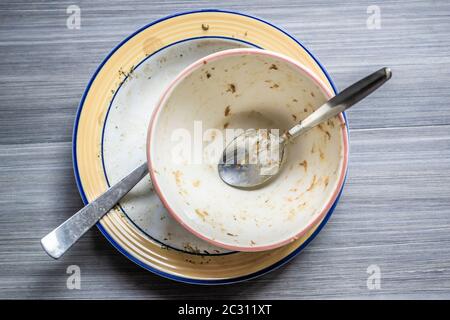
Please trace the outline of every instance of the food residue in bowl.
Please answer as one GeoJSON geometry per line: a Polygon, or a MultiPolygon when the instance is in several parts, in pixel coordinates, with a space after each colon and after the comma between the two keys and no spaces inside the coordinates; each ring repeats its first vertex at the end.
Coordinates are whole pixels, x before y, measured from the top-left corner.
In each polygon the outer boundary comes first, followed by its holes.
{"type": "Polygon", "coordinates": [[[174,176],[176,183],[178,186],[181,185],[182,181],[181,180],[182,174],[183,173],[178,170],[174,171],[172,173],[174,176]]]}
{"type": "Polygon", "coordinates": [[[225,109],[224,114],[225,116],[229,116],[231,111],[231,108],[229,104],[225,109]]]}
{"type": "Polygon", "coordinates": [[[227,85],[229,86],[228,87],[226,91],[228,92],[235,93],[236,91],[236,85],[232,83],[231,83],[227,85]]]}
{"type": "Polygon", "coordinates": [[[307,167],[308,165],[307,160],[303,160],[299,165],[303,167],[305,172],[307,172],[307,167]]]}
{"type": "Polygon", "coordinates": [[[199,209],[195,209],[195,213],[204,221],[208,215],[209,215],[207,211],[199,209]]]}

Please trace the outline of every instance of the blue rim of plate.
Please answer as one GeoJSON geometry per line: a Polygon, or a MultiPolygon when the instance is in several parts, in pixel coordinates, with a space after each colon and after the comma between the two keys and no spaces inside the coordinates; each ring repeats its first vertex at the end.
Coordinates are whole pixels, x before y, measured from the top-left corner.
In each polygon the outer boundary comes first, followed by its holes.
{"type": "MultiPolygon", "coordinates": [[[[324,74],[329,82],[335,94],[338,92],[334,83],[327,71],[316,57],[300,42],[284,30],[260,18],[246,14],[234,11],[215,9],[202,9],[177,13],[160,18],[142,27],[127,37],[112,49],[97,68],[86,87],[77,110],[73,129],[72,150],[72,159],[76,184],[83,202],[86,206],[89,203],[83,189],[81,179],[79,175],[76,153],[76,146],[78,125],[84,103],[93,82],[104,65],[117,50],[137,34],[150,27],[163,21],[179,16],[205,12],[215,12],[238,15],[250,18],[266,24],[278,30],[293,40],[312,57],[324,74]]],[[[159,270],[142,262],[131,255],[118,244],[108,233],[98,221],[97,227],[109,242],[121,253],[126,257],[141,267],[153,273],[165,278],[185,283],[194,284],[211,285],[230,284],[244,281],[256,278],[277,269],[288,262],[302,251],[317,235],[326,224],[331,216],[340,198],[345,185],[348,171],[347,167],[343,184],[335,201],[327,214],[320,224],[310,237],[296,249],[287,256],[270,266],[251,274],[239,277],[225,279],[209,280],[188,278],[175,275],[165,272],[159,270]]],[[[348,122],[345,113],[343,113],[348,134],[348,122]]]]}

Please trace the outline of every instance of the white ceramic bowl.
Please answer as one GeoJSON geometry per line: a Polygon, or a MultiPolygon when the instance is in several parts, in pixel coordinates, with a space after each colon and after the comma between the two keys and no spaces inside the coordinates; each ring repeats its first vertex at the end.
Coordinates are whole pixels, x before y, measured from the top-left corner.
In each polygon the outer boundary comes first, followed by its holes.
{"type": "Polygon", "coordinates": [[[287,146],[286,158],[281,173],[263,188],[251,191],[237,189],[224,184],[218,175],[217,165],[222,147],[227,144],[220,135],[229,129],[276,128],[285,131],[332,97],[332,93],[313,72],[292,59],[276,53],[257,49],[232,49],[210,55],[192,64],[179,74],[162,96],[152,116],[148,132],[147,154],[150,174],[156,191],[169,212],[186,228],[197,236],[218,246],[237,251],[258,251],[276,248],[300,237],[325,216],[336,199],[343,184],[347,167],[348,147],[348,136],[342,115],[316,127],[287,146]],[[199,137],[204,139],[203,145],[198,143],[199,137]]]}

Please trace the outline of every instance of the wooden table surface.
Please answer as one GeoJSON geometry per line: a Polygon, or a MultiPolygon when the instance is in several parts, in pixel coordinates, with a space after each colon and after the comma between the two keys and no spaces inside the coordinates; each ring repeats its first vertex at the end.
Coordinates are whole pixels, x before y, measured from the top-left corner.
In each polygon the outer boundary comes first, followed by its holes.
{"type": "Polygon", "coordinates": [[[450,298],[450,3],[446,1],[284,1],[228,0],[227,4],[203,1],[24,1],[0,1],[0,298],[275,298],[295,298],[450,298]],[[351,151],[348,180],[341,200],[330,221],[315,240],[292,262],[263,277],[243,283],[216,287],[188,285],[161,278],[140,268],[117,252],[96,229],[91,230],[62,260],[53,261],[40,249],[39,238],[83,206],[74,181],[71,157],[71,142],[74,117],[83,91],[97,66],[113,47],[132,32],[155,19],[177,12],[211,7],[233,10],[261,17],[285,29],[304,43],[322,61],[340,89],[379,67],[390,66],[393,71],[393,79],[369,100],[348,112],[350,127],[351,151]],[[66,9],[71,3],[81,8],[81,29],[72,31],[66,27],[66,9]],[[81,269],[81,290],[69,290],[66,285],[69,265],[78,265],[81,269]],[[369,265],[380,269],[380,288],[367,285],[369,265]],[[371,28],[372,5],[377,5],[380,12],[380,29],[371,28]]]}

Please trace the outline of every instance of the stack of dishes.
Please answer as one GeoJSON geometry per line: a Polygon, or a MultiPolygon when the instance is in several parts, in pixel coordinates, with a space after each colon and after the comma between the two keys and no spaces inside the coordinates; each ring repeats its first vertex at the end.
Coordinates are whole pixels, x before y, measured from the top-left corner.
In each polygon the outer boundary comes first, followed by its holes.
{"type": "MultiPolygon", "coordinates": [[[[169,192],[176,189],[178,167],[162,166],[166,162],[164,143],[155,141],[168,140],[160,123],[174,122],[182,105],[172,104],[168,114],[166,105],[178,94],[183,95],[183,84],[188,76],[194,77],[203,71],[202,61],[212,66],[226,56],[220,52],[230,49],[258,48],[270,51],[263,63],[267,63],[269,69],[274,61],[278,72],[300,65],[310,100],[300,102],[294,93],[299,84],[294,81],[290,89],[278,90],[285,100],[289,94],[291,104],[302,103],[302,113],[289,112],[285,104],[272,106],[289,115],[286,126],[290,125],[319,106],[336,92],[331,80],[324,69],[308,50],[287,33],[264,21],[244,14],[214,10],[205,10],[179,14],[161,19],[142,28],[125,40],[113,50],[98,68],[84,93],[77,115],[74,129],[73,150],[74,169],[78,187],[86,205],[148,158],[154,190],[149,176],[143,180],[121,201],[119,205],[100,220],[98,227],[105,236],[120,252],[139,265],[157,274],[174,280],[199,284],[214,284],[231,283],[256,277],[277,268],[294,257],[314,238],[330,217],[342,191],[347,168],[348,142],[346,122],[343,116],[308,134],[287,161],[286,168],[277,179],[287,179],[292,184],[304,177],[297,190],[289,183],[283,183],[290,189],[266,189],[252,194],[255,204],[260,214],[269,194],[276,194],[280,202],[266,208],[263,219],[254,223],[263,226],[263,231],[250,231],[249,217],[241,214],[252,210],[247,206],[243,211],[235,202],[242,190],[226,190],[227,198],[218,201],[218,195],[211,194],[207,204],[189,208],[180,206],[183,198],[169,192]],[[226,217],[231,224],[205,224],[205,214],[219,219],[224,213],[224,200],[234,205],[233,209],[239,217],[226,217]],[[265,228],[269,226],[286,230],[285,234],[278,231],[279,238],[258,238],[257,234],[271,234],[265,228]],[[234,233],[238,226],[245,227],[247,238],[234,233]],[[306,147],[313,156],[294,158],[296,153],[305,154],[306,147]],[[309,206],[305,199],[317,199],[316,204],[309,206]],[[271,215],[284,218],[268,222],[271,215]],[[292,230],[285,229],[290,225],[294,226],[292,230]],[[286,221],[278,226],[277,221],[286,221]]],[[[197,192],[205,192],[205,186],[214,190],[214,186],[190,175],[189,166],[182,172],[187,181],[181,181],[197,192]]],[[[209,120],[227,127],[233,123],[220,118],[230,117],[230,112],[252,112],[246,108],[227,110],[223,102],[215,104],[222,115],[209,120]]],[[[183,119],[190,123],[206,112],[195,109],[183,109],[183,119]]],[[[233,51],[238,58],[250,50],[233,51]]],[[[271,95],[260,95],[264,99],[270,99],[271,95]]]]}

